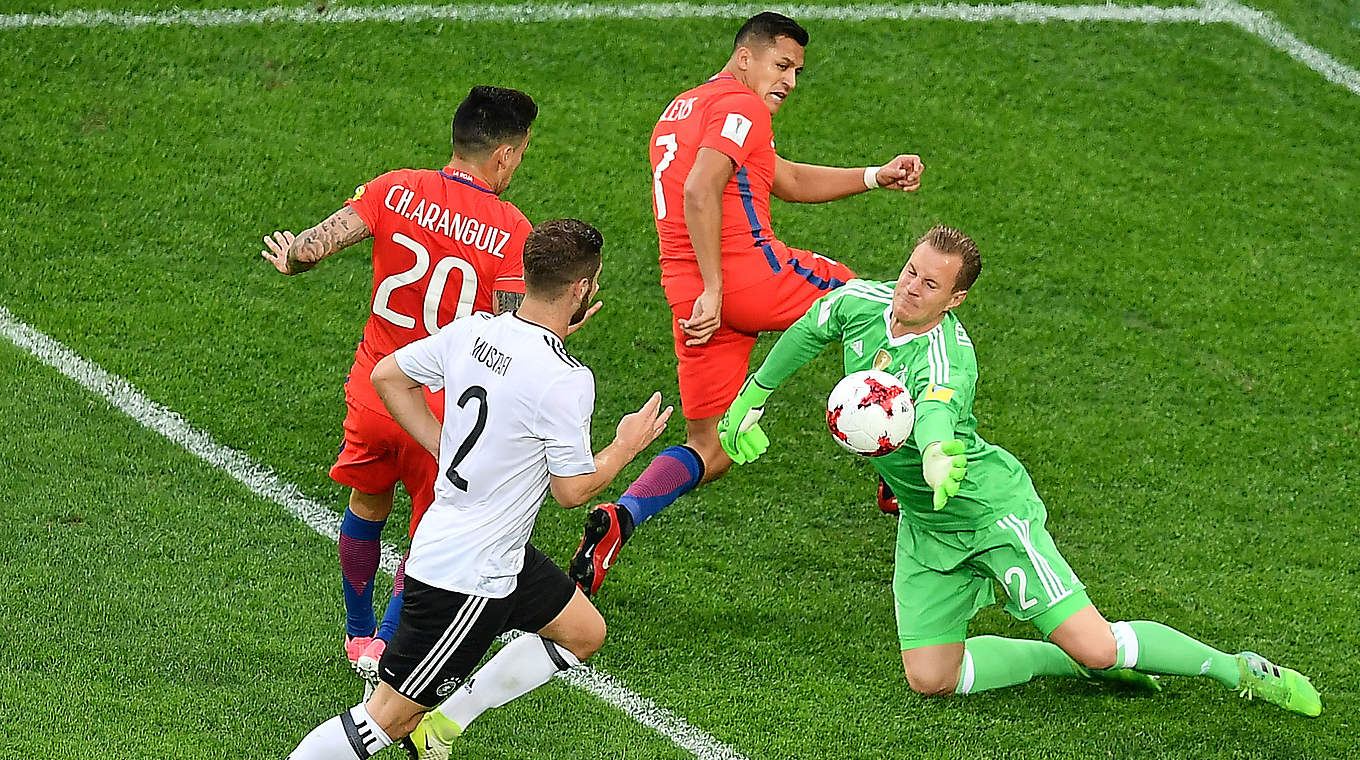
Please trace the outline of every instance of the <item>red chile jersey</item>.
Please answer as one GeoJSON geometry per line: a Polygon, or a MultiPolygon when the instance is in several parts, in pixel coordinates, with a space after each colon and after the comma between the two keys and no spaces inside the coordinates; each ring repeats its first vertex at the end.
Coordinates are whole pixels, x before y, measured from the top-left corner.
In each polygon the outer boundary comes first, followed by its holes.
{"type": "Polygon", "coordinates": [[[776,166],[771,114],[759,95],[725,72],[676,97],[661,115],[651,137],[650,158],[653,169],[654,210],[659,239],[662,278],[672,300],[697,296],[702,290],[702,282],[684,216],[683,187],[700,148],[713,148],[730,157],[738,169],[724,190],[722,204],[721,248],[724,291],[732,291],[759,281],[780,270],[786,257],[786,247],[773,236],[770,219],[770,197],[776,166]]]}
{"type": "Polygon", "coordinates": [[[373,295],[370,312],[347,386],[347,398],[380,413],[386,410],[371,384],[370,373],[379,360],[402,346],[439,332],[440,328],[475,311],[493,312],[493,291],[524,293],[522,250],[531,226],[524,214],[474,178],[449,166],[440,171],[403,169],[388,172],[357,188],[354,197],[347,201],[373,234],[373,295]]]}

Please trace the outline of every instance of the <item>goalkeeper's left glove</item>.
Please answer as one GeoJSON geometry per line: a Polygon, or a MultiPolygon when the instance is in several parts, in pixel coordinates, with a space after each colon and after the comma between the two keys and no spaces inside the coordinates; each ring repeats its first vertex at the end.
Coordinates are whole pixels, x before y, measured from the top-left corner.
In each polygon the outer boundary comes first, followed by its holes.
{"type": "Polygon", "coordinates": [[[763,414],[763,405],[773,390],[760,386],[751,375],[747,380],[737,397],[719,422],[718,429],[720,442],[724,450],[733,461],[740,464],[752,462],[767,450],[770,441],[757,423],[763,414]]]}
{"type": "Polygon", "coordinates": [[[935,511],[939,511],[946,505],[948,498],[957,494],[961,483],[966,473],[966,465],[965,446],[962,441],[956,439],[948,441],[930,443],[923,452],[922,463],[924,479],[934,492],[933,507],[935,511]]]}

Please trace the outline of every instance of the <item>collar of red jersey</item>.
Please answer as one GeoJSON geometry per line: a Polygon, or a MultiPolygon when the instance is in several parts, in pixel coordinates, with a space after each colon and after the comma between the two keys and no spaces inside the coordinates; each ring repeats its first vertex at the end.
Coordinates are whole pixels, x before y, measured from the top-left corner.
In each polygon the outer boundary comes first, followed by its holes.
{"type": "Polygon", "coordinates": [[[447,166],[439,172],[441,175],[448,179],[464,183],[484,192],[492,193],[493,191],[472,175],[462,170],[456,169],[451,166],[447,166]]]}

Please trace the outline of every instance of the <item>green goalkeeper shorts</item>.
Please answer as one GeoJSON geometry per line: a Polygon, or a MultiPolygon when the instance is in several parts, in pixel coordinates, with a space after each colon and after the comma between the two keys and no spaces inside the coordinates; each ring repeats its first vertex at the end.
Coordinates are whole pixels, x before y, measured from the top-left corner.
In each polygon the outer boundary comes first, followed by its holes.
{"type": "Polygon", "coordinates": [[[1032,620],[1045,637],[1075,612],[1090,604],[1085,588],[1057,549],[1045,526],[1046,512],[1041,502],[1029,499],[1015,502],[1011,511],[1000,511],[995,521],[975,530],[945,531],[926,529],[905,518],[899,521],[893,586],[899,639],[903,650],[938,644],[962,642],[966,636],[968,623],[977,611],[996,602],[994,584],[1000,581],[1009,597],[1004,609],[1018,620],[1032,620]]]}

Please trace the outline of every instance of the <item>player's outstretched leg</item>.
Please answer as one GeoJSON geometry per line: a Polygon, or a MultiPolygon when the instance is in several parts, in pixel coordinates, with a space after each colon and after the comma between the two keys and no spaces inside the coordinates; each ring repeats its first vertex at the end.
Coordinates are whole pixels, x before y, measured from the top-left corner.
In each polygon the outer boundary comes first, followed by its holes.
{"type": "Polygon", "coordinates": [[[630,538],[636,526],[650,518],[691,490],[702,481],[705,469],[704,463],[697,451],[689,446],[673,446],[661,451],[615,503],[599,505],[588,514],[584,536],[568,568],[568,574],[588,596],[596,593],[624,543],[630,538]]]}
{"type": "Polygon", "coordinates": [[[962,695],[1023,684],[1039,676],[1104,680],[1133,686],[1151,691],[1158,691],[1161,687],[1149,676],[1131,671],[1110,670],[1095,671],[1085,668],[1074,661],[1059,647],[1049,642],[988,636],[980,636],[967,639],[958,681],[953,693],[962,695]]]}
{"type": "Polygon", "coordinates": [[[1256,697],[1296,713],[1311,717],[1319,715],[1322,709],[1320,695],[1307,678],[1296,671],[1274,665],[1264,658],[1250,652],[1233,655],[1226,654],[1168,626],[1150,621],[1116,622],[1111,625],[1118,647],[1117,665],[1148,673],[1188,676],[1207,676],[1230,688],[1238,690],[1244,697],[1256,697]]]}

